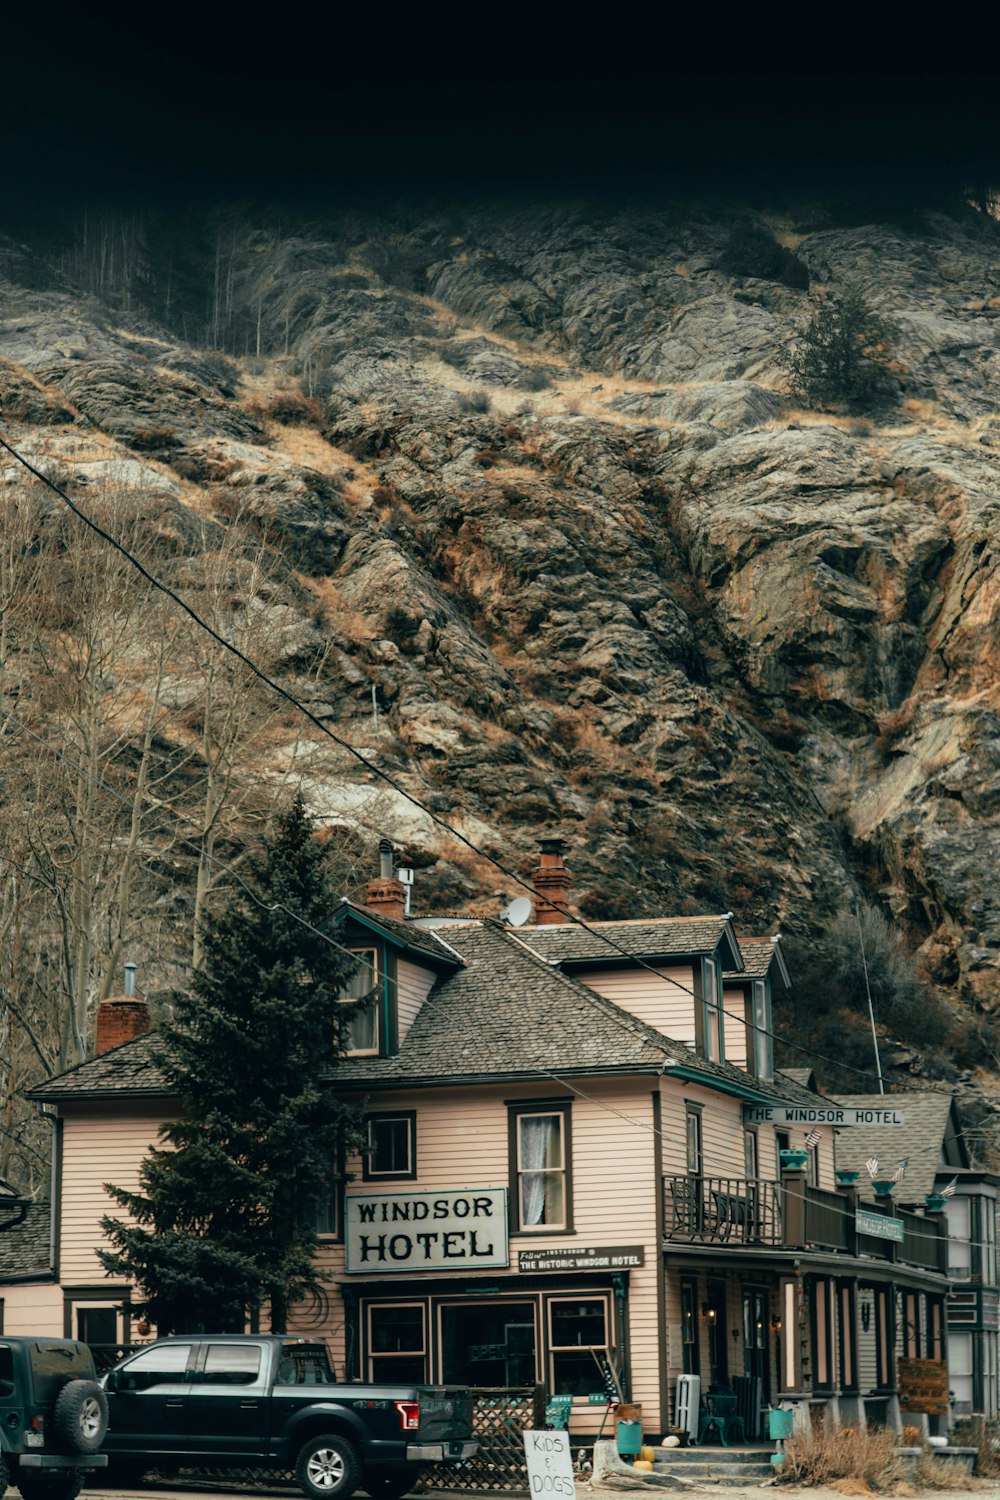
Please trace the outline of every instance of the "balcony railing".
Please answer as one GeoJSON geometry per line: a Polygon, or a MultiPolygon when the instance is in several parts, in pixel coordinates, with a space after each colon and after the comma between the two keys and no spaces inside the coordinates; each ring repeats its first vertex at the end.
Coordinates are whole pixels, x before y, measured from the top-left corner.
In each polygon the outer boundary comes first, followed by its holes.
{"type": "Polygon", "coordinates": [[[850,1193],[826,1191],[803,1182],[804,1174],[793,1174],[782,1184],[760,1179],[688,1176],[664,1178],[664,1223],[667,1240],[718,1245],[824,1249],[878,1260],[897,1261],[946,1274],[948,1244],[945,1225],[938,1218],[896,1209],[883,1201],[863,1205],[871,1218],[890,1218],[903,1225],[903,1240],[857,1232],[854,1199],[850,1193]]]}
{"type": "Polygon", "coordinates": [[[774,1245],[782,1243],[779,1187],[773,1182],[755,1179],[684,1176],[665,1179],[665,1232],[669,1239],[697,1242],[754,1245],[774,1245]]]}

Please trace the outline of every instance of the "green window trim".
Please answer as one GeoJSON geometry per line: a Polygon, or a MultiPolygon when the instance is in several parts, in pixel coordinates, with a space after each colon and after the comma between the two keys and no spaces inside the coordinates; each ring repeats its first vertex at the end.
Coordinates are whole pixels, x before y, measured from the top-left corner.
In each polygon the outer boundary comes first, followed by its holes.
{"type": "Polygon", "coordinates": [[[722,971],[720,962],[714,955],[701,958],[694,971],[696,1053],[712,1062],[725,1062],[725,1021],[723,1005],[722,971]],[[713,979],[708,978],[710,971],[713,979]]]}

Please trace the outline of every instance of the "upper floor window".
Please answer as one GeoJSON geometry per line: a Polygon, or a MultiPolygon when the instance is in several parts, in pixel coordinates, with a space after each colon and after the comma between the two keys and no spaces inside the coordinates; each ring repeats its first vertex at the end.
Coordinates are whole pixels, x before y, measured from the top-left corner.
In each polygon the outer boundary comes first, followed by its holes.
{"type": "Polygon", "coordinates": [[[381,1050],[379,990],[380,982],[376,949],[352,950],[358,960],[352,972],[341,985],[337,997],[338,1001],[357,1005],[344,1030],[343,1043],[344,1051],[349,1055],[378,1055],[381,1050]]]}
{"type": "Polygon", "coordinates": [[[722,1061],[724,1057],[724,1026],[721,996],[721,979],[719,965],[715,958],[707,958],[701,962],[701,1001],[697,1018],[696,1032],[699,1052],[710,1061],[722,1061]]]}
{"type": "Polygon", "coordinates": [[[972,1276],[971,1215],[969,1197],[956,1196],[949,1199],[946,1208],[948,1231],[948,1275],[958,1280],[970,1280],[972,1276]]]}
{"type": "Polygon", "coordinates": [[[369,1115],[366,1122],[367,1146],[363,1161],[363,1180],[412,1179],[416,1177],[416,1144],[415,1137],[416,1117],[414,1111],[401,1111],[396,1113],[369,1115]]]}
{"type": "Polygon", "coordinates": [[[528,1104],[524,1106],[512,1106],[510,1114],[510,1146],[514,1227],[521,1231],[553,1232],[571,1229],[570,1180],[570,1113],[568,1104],[549,1107],[528,1104]]]}
{"type": "Polygon", "coordinates": [[[751,1045],[748,1049],[748,1069],[761,1079],[771,1079],[773,1075],[773,1049],[771,1029],[771,1011],[769,989],[767,980],[758,980],[753,983],[747,1006],[751,1045]]]}

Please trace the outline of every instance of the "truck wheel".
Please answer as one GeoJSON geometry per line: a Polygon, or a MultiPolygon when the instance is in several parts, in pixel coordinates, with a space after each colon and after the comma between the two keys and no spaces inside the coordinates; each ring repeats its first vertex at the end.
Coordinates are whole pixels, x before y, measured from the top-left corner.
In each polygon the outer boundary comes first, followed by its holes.
{"type": "Polygon", "coordinates": [[[108,1410],[105,1392],[96,1382],[81,1379],[68,1381],[59,1392],[55,1402],[52,1421],[55,1444],[58,1450],[66,1454],[92,1454],[99,1451],[107,1430],[108,1410]]]}
{"type": "Polygon", "coordinates": [[[25,1470],[18,1473],[17,1485],[24,1500],[76,1500],[84,1485],[84,1475],[78,1470],[44,1471],[35,1471],[25,1470]]]}
{"type": "Polygon", "coordinates": [[[308,1440],[299,1452],[295,1470],[296,1480],[303,1492],[312,1500],[345,1500],[355,1492],[360,1480],[360,1463],[353,1445],[346,1439],[338,1435],[320,1434],[308,1440]]]}
{"type": "Polygon", "coordinates": [[[362,1479],[362,1487],[373,1500],[400,1500],[411,1492],[424,1471],[420,1466],[412,1464],[405,1466],[396,1466],[384,1468],[374,1468],[366,1470],[362,1479]]]}

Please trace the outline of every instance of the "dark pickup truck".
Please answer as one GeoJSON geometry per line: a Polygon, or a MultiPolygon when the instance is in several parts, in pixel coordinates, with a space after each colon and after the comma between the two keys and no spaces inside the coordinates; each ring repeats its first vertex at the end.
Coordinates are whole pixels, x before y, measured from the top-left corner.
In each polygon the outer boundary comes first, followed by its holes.
{"type": "Polygon", "coordinates": [[[323,1342],[274,1335],[199,1335],[164,1338],[123,1360],[103,1379],[110,1413],[104,1448],[110,1457],[109,1479],[129,1483],[148,1468],[267,1466],[294,1470],[299,1487],[313,1500],[346,1500],[359,1486],[377,1500],[393,1500],[407,1493],[428,1463],[454,1463],[474,1455],[477,1445],[472,1436],[472,1398],[465,1388],[337,1383],[323,1342]]]}

